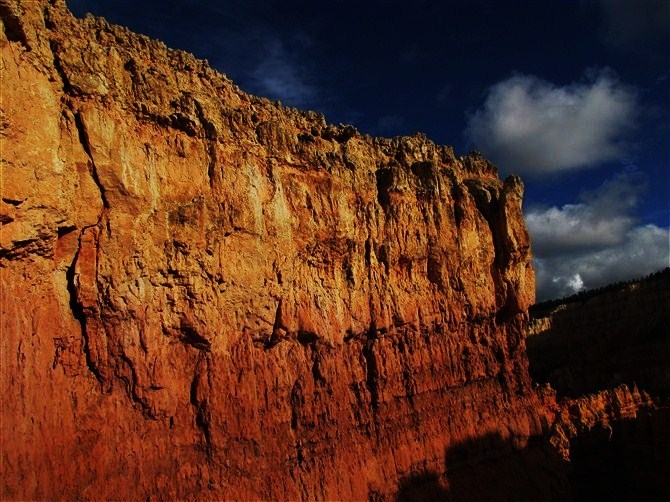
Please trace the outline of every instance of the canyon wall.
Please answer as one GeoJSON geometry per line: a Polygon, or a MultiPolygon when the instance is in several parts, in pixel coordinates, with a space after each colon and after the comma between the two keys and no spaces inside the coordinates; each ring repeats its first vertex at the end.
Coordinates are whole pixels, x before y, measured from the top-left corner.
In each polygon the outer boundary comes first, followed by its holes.
{"type": "MultiPolygon", "coordinates": [[[[328,125],[320,114],[299,111],[246,94],[202,61],[97,18],[74,19],[61,1],[1,0],[2,35],[2,190],[0,256],[2,320],[2,498],[147,498],[382,499],[433,488],[467,498],[486,489],[475,466],[492,458],[521,473],[529,463],[504,463],[527,450],[547,462],[555,461],[537,441],[549,428],[550,415],[540,404],[529,379],[524,332],[535,289],[528,238],[521,212],[523,185],[514,175],[501,182],[494,167],[475,153],[458,159],[451,148],[435,145],[422,135],[390,139],[362,136],[353,127],[328,125]]],[[[562,478],[539,468],[550,482],[523,483],[522,496],[566,498],[562,478]]]]}
{"type": "Polygon", "coordinates": [[[553,424],[551,442],[566,461],[562,466],[569,477],[571,492],[574,500],[642,500],[665,501],[670,497],[670,408],[667,403],[656,403],[646,392],[620,385],[612,389],[604,390],[575,398],[559,398],[557,413],[553,424]]]}
{"type": "Polygon", "coordinates": [[[570,466],[567,472],[574,500],[612,499],[621,500],[669,500],[670,494],[670,269],[666,269],[641,280],[620,284],[533,306],[527,343],[531,375],[534,381],[551,385],[541,388],[539,393],[546,408],[554,413],[551,442],[570,466]]]}
{"type": "Polygon", "coordinates": [[[624,284],[608,286],[601,291],[586,292],[567,299],[547,302],[533,306],[531,312],[530,332],[527,341],[532,379],[539,382],[547,382],[563,396],[577,396],[625,384],[631,387],[636,385],[657,398],[670,398],[670,269],[666,269],[644,279],[624,284]]]}

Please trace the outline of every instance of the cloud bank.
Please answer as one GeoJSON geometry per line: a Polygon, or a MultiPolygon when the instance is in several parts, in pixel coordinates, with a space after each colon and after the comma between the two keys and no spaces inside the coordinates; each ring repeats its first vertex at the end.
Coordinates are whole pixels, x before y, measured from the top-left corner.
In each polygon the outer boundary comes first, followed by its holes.
{"type": "Polygon", "coordinates": [[[626,149],[622,139],[636,119],[638,102],[637,93],[620,83],[612,73],[607,71],[590,71],[585,81],[560,87],[533,75],[516,75],[492,86],[482,107],[467,116],[466,138],[501,167],[502,171],[538,175],[590,167],[619,158],[626,149]]]}
{"type": "Polygon", "coordinates": [[[607,181],[595,191],[583,193],[578,203],[561,206],[529,208],[525,216],[532,240],[537,281],[538,301],[570,295],[582,289],[590,289],[614,282],[641,277],[670,265],[670,230],[653,224],[640,225],[632,214],[645,187],[639,178],[628,173],[607,181]]]}

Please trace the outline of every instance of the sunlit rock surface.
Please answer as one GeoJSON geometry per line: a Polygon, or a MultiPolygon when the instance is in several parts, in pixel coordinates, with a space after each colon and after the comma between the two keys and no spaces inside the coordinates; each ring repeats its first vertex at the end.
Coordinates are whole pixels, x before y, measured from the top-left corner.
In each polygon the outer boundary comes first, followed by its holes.
{"type": "MultiPolygon", "coordinates": [[[[493,166],[476,154],[461,158],[421,136],[387,139],[365,137],[351,127],[327,125],[322,117],[245,94],[204,62],[96,18],[74,19],[61,2],[2,0],[2,189],[0,257],[2,280],[2,498],[73,498],[342,499],[393,498],[431,484],[467,499],[485,486],[461,469],[491,459],[511,458],[549,431],[551,415],[532,391],[525,350],[526,313],[535,296],[528,235],[521,215],[522,183],[514,176],[501,183],[493,166]]],[[[523,486],[522,496],[562,497],[566,486],[559,482],[523,486]]],[[[510,473],[524,471],[524,464],[507,464],[510,473]]]]}

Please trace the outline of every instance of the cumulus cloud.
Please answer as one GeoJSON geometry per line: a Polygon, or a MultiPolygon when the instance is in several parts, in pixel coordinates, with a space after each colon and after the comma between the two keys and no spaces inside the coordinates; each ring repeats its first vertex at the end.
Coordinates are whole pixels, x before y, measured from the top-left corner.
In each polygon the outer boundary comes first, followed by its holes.
{"type": "Polygon", "coordinates": [[[668,229],[649,224],[631,229],[624,237],[623,245],[575,255],[547,258],[537,257],[534,262],[537,278],[538,301],[567,296],[583,289],[591,289],[612,283],[641,277],[669,266],[668,249],[670,236],[668,229]]]}
{"type": "Polygon", "coordinates": [[[589,250],[622,244],[627,231],[637,222],[630,212],[637,206],[639,197],[645,186],[644,182],[632,174],[626,174],[607,181],[593,192],[582,192],[578,203],[568,204],[561,207],[531,208],[526,215],[526,221],[534,239],[534,250],[537,255],[545,257],[564,254],[574,251],[589,250]]]}
{"type": "Polygon", "coordinates": [[[503,171],[538,175],[590,167],[619,158],[625,150],[624,136],[636,119],[638,101],[636,92],[619,82],[610,71],[589,71],[584,81],[560,87],[532,75],[516,75],[494,85],[489,89],[483,107],[468,115],[465,134],[468,140],[500,166],[503,171]]]}
{"type": "Polygon", "coordinates": [[[578,203],[565,205],[561,207],[533,207],[526,212],[526,221],[532,239],[537,280],[538,300],[562,297],[576,292],[646,275],[670,265],[670,229],[651,224],[639,224],[633,214],[644,186],[639,178],[631,174],[618,176],[606,182],[595,191],[582,194],[578,203]]]}

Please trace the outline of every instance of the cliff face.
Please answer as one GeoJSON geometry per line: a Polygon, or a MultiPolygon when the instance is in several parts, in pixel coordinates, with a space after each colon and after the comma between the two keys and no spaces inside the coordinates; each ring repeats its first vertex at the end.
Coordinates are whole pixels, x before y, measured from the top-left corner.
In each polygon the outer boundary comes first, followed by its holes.
{"type": "Polygon", "coordinates": [[[544,303],[531,308],[530,332],[527,342],[531,374],[534,381],[550,384],[557,392],[545,387],[540,394],[547,409],[554,413],[551,442],[570,465],[569,476],[574,499],[666,500],[670,498],[670,340],[670,268],[646,278],[628,284],[608,286],[601,291],[587,292],[567,299],[544,303]]]}
{"type": "Polygon", "coordinates": [[[601,292],[585,293],[562,302],[550,302],[534,306],[531,310],[530,334],[527,340],[531,374],[536,382],[549,382],[561,395],[578,396],[587,393],[612,388],[621,384],[636,385],[656,397],[664,399],[670,397],[670,373],[668,369],[670,358],[670,269],[666,269],[645,279],[617,286],[613,285],[601,292]]]}
{"type": "Polygon", "coordinates": [[[549,441],[552,446],[548,451],[561,457],[564,462],[554,462],[558,473],[569,480],[571,496],[575,500],[609,499],[618,500],[668,500],[670,492],[670,405],[656,402],[647,393],[634,387],[630,390],[626,384],[578,397],[557,396],[551,387],[543,387],[539,393],[546,408],[552,415],[552,430],[549,441]]]}
{"type": "Polygon", "coordinates": [[[528,237],[521,214],[522,183],[515,176],[500,182],[494,167],[477,155],[457,159],[450,148],[436,146],[421,135],[389,140],[360,135],[352,127],[327,125],[319,114],[300,112],[244,93],[202,61],[99,19],[74,20],[61,3],[2,0],[2,235],[0,245],[2,284],[2,496],[12,498],[96,497],[361,498],[394,494],[413,473],[435,471],[443,488],[453,446],[495,436],[478,459],[508,454],[548,428],[528,375],[523,332],[534,291],[528,237]]]}

